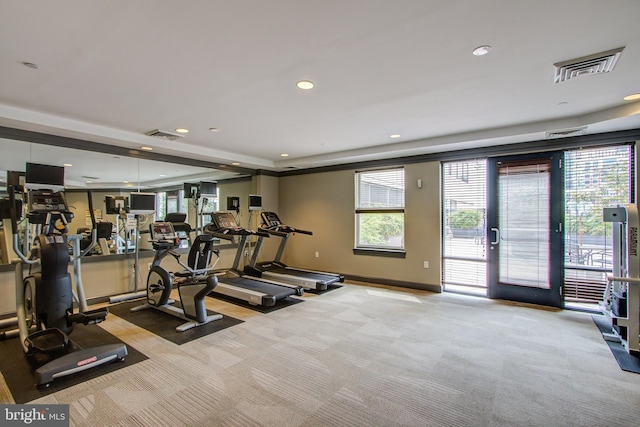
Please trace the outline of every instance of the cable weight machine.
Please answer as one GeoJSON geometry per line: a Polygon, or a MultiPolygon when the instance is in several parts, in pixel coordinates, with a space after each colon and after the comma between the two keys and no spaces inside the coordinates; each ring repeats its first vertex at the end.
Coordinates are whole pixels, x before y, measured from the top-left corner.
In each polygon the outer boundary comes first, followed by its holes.
{"type": "Polygon", "coordinates": [[[612,256],[613,269],[612,274],[607,275],[607,284],[604,295],[602,307],[604,314],[611,319],[612,327],[611,332],[603,335],[607,341],[621,342],[629,353],[640,354],[640,257],[638,245],[639,218],[637,204],[626,204],[603,208],[603,221],[612,223],[612,235],[613,239],[612,256]]]}

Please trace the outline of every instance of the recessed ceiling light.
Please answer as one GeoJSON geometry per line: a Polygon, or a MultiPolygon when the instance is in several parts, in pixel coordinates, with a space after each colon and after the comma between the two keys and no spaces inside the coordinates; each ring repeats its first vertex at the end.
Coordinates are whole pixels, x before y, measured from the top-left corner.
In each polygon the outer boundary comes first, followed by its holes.
{"type": "Polygon", "coordinates": [[[143,150],[148,151],[152,151],[153,149],[152,147],[146,146],[141,146],[140,149],[143,150]]]}
{"type": "Polygon", "coordinates": [[[159,174],[159,177],[166,177],[166,174],[159,174]]]}
{"type": "Polygon", "coordinates": [[[218,128],[212,127],[208,129],[212,132],[217,132],[221,129],[218,128]]]}
{"type": "Polygon", "coordinates": [[[308,80],[301,80],[296,83],[296,85],[299,89],[308,90],[314,88],[314,83],[308,80]]]}
{"type": "Polygon", "coordinates": [[[235,166],[239,166],[241,164],[238,162],[232,162],[231,165],[235,166]]]}
{"type": "Polygon", "coordinates": [[[397,134],[392,134],[388,137],[392,138],[397,139],[395,138],[400,138],[401,135],[397,134]]]}
{"type": "Polygon", "coordinates": [[[29,62],[22,62],[23,65],[29,68],[35,69],[39,69],[39,66],[37,64],[29,62]]]}
{"type": "Polygon", "coordinates": [[[90,183],[89,184],[94,182],[90,180],[87,180],[86,183],[90,183]]]}
{"type": "Polygon", "coordinates": [[[635,93],[637,94],[632,94],[624,97],[623,99],[626,101],[636,100],[640,99],[640,93],[635,93]]]}
{"type": "Polygon", "coordinates": [[[488,45],[483,45],[474,49],[472,53],[473,53],[474,56],[483,56],[491,52],[492,47],[488,45]]]}
{"type": "Polygon", "coordinates": [[[64,165],[62,166],[68,167],[72,167],[73,165],[69,163],[64,163],[64,165]]]}
{"type": "Polygon", "coordinates": [[[129,181],[125,181],[127,180],[124,181],[122,182],[126,184],[129,183],[129,181]]]}
{"type": "Polygon", "coordinates": [[[179,133],[188,133],[189,131],[188,129],[184,128],[176,128],[175,131],[179,133]]]}
{"type": "Polygon", "coordinates": [[[283,157],[287,157],[290,155],[287,153],[281,153],[280,156],[283,157]]]}

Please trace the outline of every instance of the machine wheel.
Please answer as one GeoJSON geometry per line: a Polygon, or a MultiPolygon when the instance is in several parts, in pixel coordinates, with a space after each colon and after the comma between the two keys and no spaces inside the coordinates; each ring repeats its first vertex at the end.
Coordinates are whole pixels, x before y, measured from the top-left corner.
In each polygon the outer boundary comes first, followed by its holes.
{"type": "Polygon", "coordinates": [[[149,272],[147,282],[147,301],[150,306],[160,306],[165,304],[168,302],[172,289],[172,279],[169,272],[160,266],[152,266],[149,272]]]}
{"type": "Polygon", "coordinates": [[[24,281],[24,303],[25,315],[27,326],[30,330],[34,325],[37,325],[37,320],[35,302],[35,282],[32,277],[27,277],[24,281]]]}

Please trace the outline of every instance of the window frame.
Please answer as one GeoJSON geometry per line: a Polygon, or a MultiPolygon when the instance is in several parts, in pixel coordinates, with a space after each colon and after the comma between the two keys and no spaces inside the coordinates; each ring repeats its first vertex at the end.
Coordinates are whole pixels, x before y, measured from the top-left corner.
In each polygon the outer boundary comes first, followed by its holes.
{"type": "Polygon", "coordinates": [[[405,251],[404,241],[406,232],[405,214],[406,196],[406,171],[404,166],[396,166],[386,168],[355,171],[354,178],[355,188],[354,231],[354,254],[376,255],[398,257],[404,257],[405,251]],[[392,245],[380,243],[372,244],[361,243],[361,222],[364,215],[371,215],[373,214],[402,214],[402,228],[400,245],[392,245]],[[396,188],[402,194],[386,194],[387,199],[394,199],[387,201],[389,206],[362,206],[362,204],[372,204],[370,197],[366,203],[361,200],[363,179],[368,175],[379,174],[387,172],[394,173],[401,172],[402,176],[401,180],[395,181],[392,184],[401,184],[401,188],[396,188]]]}

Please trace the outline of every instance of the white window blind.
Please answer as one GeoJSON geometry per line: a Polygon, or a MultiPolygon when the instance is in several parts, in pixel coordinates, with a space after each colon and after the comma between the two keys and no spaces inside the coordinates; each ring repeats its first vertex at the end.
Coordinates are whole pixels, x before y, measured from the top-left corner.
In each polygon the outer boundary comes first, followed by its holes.
{"type": "Polygon", "coordinates": [[[389,169],[370,171],[360,171],[355,173],[356,193],[356,248],[373,248],[399,250],[404,248],[404,216],[405,194],[405,179],[404,168],[389,169]]]}
{"type": "Polygon", "coordinates": [[[486,250],[486,159],[454,162],[446,162],[441,165],[442,181],[442,218],[443,222],[442,231],[442,283],[447,290],[458,290],[486,294],[487,257],[486,250]]]}

